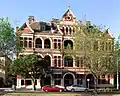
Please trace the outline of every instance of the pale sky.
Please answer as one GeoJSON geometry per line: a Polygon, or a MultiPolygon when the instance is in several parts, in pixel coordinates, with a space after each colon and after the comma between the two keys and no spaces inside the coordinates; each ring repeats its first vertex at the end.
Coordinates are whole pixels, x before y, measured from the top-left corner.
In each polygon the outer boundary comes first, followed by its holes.
{"type": "Polygon", "coordinates": [[[61,19],[61,17],[67,9],[67,8],[70,4],[70,7],[74,14],[78,20],[90,20],[93,24],[100,25],[105,25],[110,28],[110,31],[116,39],[120,33],[120,0],[1,0],[0,5],[0,17],[8,17],[13,26],[18,25],[20,26],[21,25],[25,22],[27,21],[28,16],[35,16],[35,17],[38,21],[42,21],[42,20],[46,21],[50,21],[52,18],[56,18],[61,19]]]}

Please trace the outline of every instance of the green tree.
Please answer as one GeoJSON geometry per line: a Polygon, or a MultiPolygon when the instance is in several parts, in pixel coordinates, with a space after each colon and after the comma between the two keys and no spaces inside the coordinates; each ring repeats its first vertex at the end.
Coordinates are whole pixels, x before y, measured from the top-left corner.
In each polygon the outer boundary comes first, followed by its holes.
{"type": "Polygon", "coordinates": [[[0,69],[3,70],[5,69],[4,62],[4,61],[0,59],[0,69]]]}
{"type": "MultiPolygon", "coordinates": [[[[0,56],[7,57],[8,57],[12,59],[13,56],[14,58],[14,55],[17,55],[18,58],[18,54],[22,51],[22,47],[20,45],[20,39],[21,33],[19,32],[15,34],[14,30],[11,25],[8,19],[9,18],[0,18],[0,56]]],[[[10,67],[11,66],[6,66],[8,65],[11,65],[9,64],[5,64],[7,65],[5,66],[3,66],[3,64],[4,63],[0,62],[0,68],[4,70],[5,68],[3,67],[10,67]]],[[[6,63],[8,63],[7,61],[6,63]]]]}
{"type": "MultiPolygon", "coordinates": [[[[15,44],[15,37],[16,39],[14,29],[12,27],[8,19],[9,18],[2,18],[1,16],[0,21],[0,56],[5,57],[12,57],[13,55],[14,48],[15,44]]],[[[0,69],[5,70],[6,67],[10,67],[8,66],[6,65],[10,65],[8,64],[4,65],[4,64],[5,63],[0,61],[0,69]]],[[[8,63],[7,61],[6,63],[8,63]]]]}
{"type": "Polygon", "coordinates": [[[7,56],[10,55],[8,56],[12,55],[13,52],[12,51],[14,50],[15,38],[15,34],[14,30],[11,25],[8,19],[9,18],[0,18],[0,45],[1,53],[3,56],[7,56]]]}
{"type": "Polygon", "coordinates": [[[49,73],[50,75],[50,71],[47,64],[45,60],[41,58],[38,58],[37,55],[33,54],[31,55],[27,55],[23,57],[15,59],[13,62],[13,64],[11,66],[11,73],[15,75],[19,75],[25,78],[31,78],[33,86],[33,90],[36,90],[35,85],[35,80],[42,77],[43,76],[48,74],[49,73]]]}
{"type": "Polygon", "coordinates": [[[116,40],[115,45],[114,58],[115,62],[118,68],[118,72],[120,72],[120,36],[119,34],[117,41],[116,40]]]}
{"type": "MultiPolygon", "coordinates": [[[[73,55],[75,57],[82,57],[80,56],[84,57],[83,63],[84,61],[84,65],[88,70],[88,72],[94,76],[95,90],[97,90],[97,81],[99,76],[102,75],[114,72],[114,70],[116,67],[113,61],[113,46],[111,46],[111,50],[107,51],[106,52],[107,47],[106,42],[107,44],[108,38],[106,38],[105,32],[100,32],[101,28],[94,25],[92,27],[90,22],[87,22],[86,25],[75,25],[75,31],[73,34],[74,45],[73,43],[74,48],[70,50],[70,49],[66,51],[66,49],[62,50],[65,55],[67,54],[68,55],[73,55]]],[[[113,44],[113,40],[115,39],[112,39],[111,42],[111,44],[113,44]]]]}
{"type": "Polygon", "coordinates": [[[13,51],[16,57],[18,58],[20,52],[23,52],[23,42],[21,40],[21,34],[23,33],[19,32],[16,32],[16,36],[14,44],[14,50],[13,51]]]}

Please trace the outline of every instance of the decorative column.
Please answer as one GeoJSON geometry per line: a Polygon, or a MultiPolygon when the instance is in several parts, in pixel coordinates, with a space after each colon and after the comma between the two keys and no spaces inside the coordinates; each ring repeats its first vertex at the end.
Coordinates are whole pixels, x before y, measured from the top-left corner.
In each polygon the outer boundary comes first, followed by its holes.
{"type": "Polygon", "coordinates": [[[113,86],[114,82],[114,75],[111,74],[110,77],[110,84],[112,84],[113,86]]]}
{"type": "Polygon", "coordinates": [[[16,88],[19,88],[17,89],[21,88],[21,76],[17,76],[17,84],[16,88]]]}
{"type": "Polygon", "coordinates": [[[87,82],[86,81],[87,77],[86,79],[87,74],[86,74],[84,79],[83,77],[83,83],[84,87],[88,87],[86,86],[87,82]]]}
{"type": "Polygon", "coordinates": [[[75,77],[74,81],[74,85],[77,85],[77,79],[75,77]]]}
{"type": "Polygon", "coordinates": [[[36,89],[40,89],[41,87],[41,79],[37,79],[37,82],[36,89]]]}
{"type": "Polygon", "coordinates": [[[34,37],[32,41],[33,47],[34,50],[36,47],[36,42],[35,44],[36,39],[34,37]]]}
{"type": "Polygon", "coordinates": [[[51,45],[50,49],[53,49],[53,42],[51,38],[48,39],[50,39],[50,43],[51,45]]]}
{"type": "Polygon", "coordinates": [[[24,87],[26,90],[26,79],[24,79],[24,87]]]}
{"type": "Polygon", "coordinates": [[[44,49],[44,40],[42,38],[42,49],[44,49]]]}
{"type": "Polygon", "coordinates": [[[66,35],[66,25],[64,28],[64,32],[66,35]]]}
{"type": "Polygon", "coordinates": [[[62,55],[60,59],[61,60],[61,64],[60,67],[63,67],[62,62],[63,64],[62,55]]]}
{"type": "Polygon", "coordinates": [[[70,27],[68,25],[68,35],[70,35],[70,27]]]}
{"type": "Polygon", "coordinates": [[[75,58],[73,56],[73,67],[77,67],[75,65],[75,58]]]}
{"type": "Polygon", "coordinates": [[[64,59],[62,55],[62,67],[64,67],[64,59]]]}
{"type": "Polygon", "coordinates": [[[51,45],[52,43],[52,48],[50,49],[54,49],[54,39],[52,37],[52,41],[51,45]]]}
{"type": "Polygon", "coordinates": [[[61,85],[64,86],[64,78],[62,78],[61,81],[61,85]]]}
{"type": "Polygon", "coordinates": [[[52,75],[51,78],[51,85],[54,85],[54,81],[52,75]]]}

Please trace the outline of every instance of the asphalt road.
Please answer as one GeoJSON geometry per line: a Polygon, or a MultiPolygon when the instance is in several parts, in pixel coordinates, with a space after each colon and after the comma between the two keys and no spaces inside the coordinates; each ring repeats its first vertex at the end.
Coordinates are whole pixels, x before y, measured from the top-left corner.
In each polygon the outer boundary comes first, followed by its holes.
{"type": "MultiPolygon", "coordinates": [[[[39,93],[44,94],[45,93],[46,94],[46,92],[43,91],[37,90],[38,91],[28,90],[14,90],[16,91],[9,89],[0,89],[0,94],[13,93],[39,93]]],[[[47,92],[48,93],[50,93],[59,94],[57,93],[62,94],[71,94],[75,93],[80,94],[95,94],[92,92],[86,92],[88,93],[82,92],[47,92]]],[[[112,92],[101,92],[97,94],[120,94],[120,91],[116,91],[112,92]]]]}

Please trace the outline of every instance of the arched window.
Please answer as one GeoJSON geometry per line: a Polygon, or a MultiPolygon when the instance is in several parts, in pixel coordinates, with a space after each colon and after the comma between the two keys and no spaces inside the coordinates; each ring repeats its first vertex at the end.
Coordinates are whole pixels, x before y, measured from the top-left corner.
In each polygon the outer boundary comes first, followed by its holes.
{"type": "Polygon", "coordinates": [[[47,66],[51,67],[51,59],[49,55],[47,55],[44,57],[45,63],[46,61],[47,66]]]}
{"type": "Polygon", "coordinates": [[[32,41],[29,41],[29,48],[32,48],[32,41]]]}
{"type": "Polygon", "coordinates": [[[94,41],[94,51],[98,51],[98,41],[94,41]]]}
{"type": "Polygon", "coordinates": [[[45,39],[44,44],[44,48],[50,48],[51,46],[50,40],[49,39],[45,39]]]}
{"type": "Polygon", "coordinates": [[[23,44],[23,37],[20,37],[20,47],[24,47],[23,44]]]}
{"type": "Polygon", "coordinates": [[[73,49],[73,42],[70,40],[65,40],[64,43],[64,48],[67,49],[73,49]]]}
{"type": "Polygon", "coordinates": [[[73,67],[73,60],[72,56],[65,56],[64,59],[64,67],[73,67]]]}
{"type": "Polygon", "coordinates": [[[63,26],[62,30],[63,34],[65,30],[63,26]]]}
{"type": "Polygon", "coordinates": [[[73,34],[75,32],[75,28],[73,28],[73,34]]]}
{"type": "Polygon", "coordinates": [[[56,48],[60,49],[61,47],[61,40],[57,39],[54,39],[54,49],[58,49],[56,48]]]}
{"type": "Polygon", "coordinates": [[[70,34],[71,36],[72,31],[71,26],[69,30],[70,34]]]}
{"type": "Polygon", "coordinates": [[[27,38],[25,36],[24,41],[24,47],[27,47],[27,38]]]}
{"type": "Polygon", "coordinates": [[[84,63],[84,57],[76,57],[75,60],[76,58],[76,63],[75,61],[76,67],[83,67],[84,63]]]}
{"type": "Polygon", "coordinates": [[[66,27],[66,34],[68,34],[68,27],[66,27]]]}
{"type": "Polygon", "coordinates": [[[61,56],[54,56],[54,67],[60,67],[61,65],[61,56]]]}
{"type": "Polygon", "coordinates": [[[42,40],[39,38],[37,38],[35,44],[37,45],[34,47],[38,48],[42,48],[42,40]]]}
{"type": "Polygon", "coordinates": [[[112,49],[112,43],[109,41],[107,45],[108,45],[108,51],[111,51],[112,49]]]}
{"type": "Polygon", "coordinates": [[[54,56],[54,67],[57,67],[57,56],[54,56]]]}

